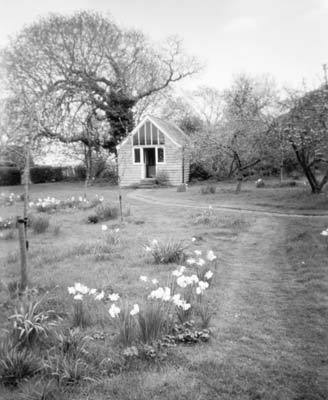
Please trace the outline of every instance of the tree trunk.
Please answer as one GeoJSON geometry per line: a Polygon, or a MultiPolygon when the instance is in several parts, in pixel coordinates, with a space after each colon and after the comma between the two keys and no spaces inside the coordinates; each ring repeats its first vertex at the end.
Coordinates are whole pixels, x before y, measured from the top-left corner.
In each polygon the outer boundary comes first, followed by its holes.
{"type": "Polygon", "coordinates": [[[243,175],[241,171],[238,172],[237,181],[237,185],[235,191],[236,195],[237,194],[241,191],[241,189],[243,181],[243,175]]]}
{"type": "Polygon", "coordinates": [[[87,187],[89,186],[92,176],[92,150],[91,146],[86,146],[85,151],[85,158],[86,174],[84,186],[84,195],[86,199],[87,197],[87,187]]]}
{"type": "Polygon", "coordinates": [[[24,178],[24,211],[23,209],[24,218],[27,218],[29,201],[29,194],[30,174],[30,140],[29,135],[26,136],[25,151],[25,159],[24,174],[23,172],[24,178]]]}

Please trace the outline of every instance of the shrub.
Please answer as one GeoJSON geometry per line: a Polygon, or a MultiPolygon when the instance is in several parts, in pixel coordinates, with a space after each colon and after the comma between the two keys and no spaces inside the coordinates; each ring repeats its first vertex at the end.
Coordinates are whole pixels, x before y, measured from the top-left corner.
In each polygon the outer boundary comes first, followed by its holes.
{"type": "Polygon", "coordinates": [[[216,187],[213,185],[205,185],[207,186],[202,186],[200,190],[200,193],[204,195],[209,194],[214,194],[216,191],[216,187]]]}
{"type": "Polygon", "coordinates": [[[155,239],[150,242],[144,247],[146,252],[150,253],[154,259],[155,264],[159,264],[178,263],[184,260],[185,256],[184,252],[186,248],[181,240],[174,240],[172,239],[164,243],[160,243],[155,239]]]}
{"type": "Polygon", "coordinates": [[[0,343],[0,382],[6,386],[17,386],[19,382],[28,378],[29,378],[37,373],[41,370],[41,366],[39,361],[36,355],[26,349],[22,350],[12,345],[12,344],[7,338],[0,343]]]}
{"type": "Polygon", "coordinates": [[[195,162],[190,164],[190,179],[192,180],[196,179],[197,180],[206,180],[210,178],[211,176],[204,164],[205,163],[199,162],[195,162]]]}
{"type": "Polygon", "coordinates": [[[96,208],[94,213],[88,216],[88,222],[91,223],[97,223],[101,221],[105,221],[118,218],[119,214],[119,208],[110,204],[101,204],[96,207],[96,208]]]}
{"type": "Polygon", "coordinates": [[[75,178],[76,179],[81,181],[86,179],[86,169],[85,165],[81,164],[79,164],[74,168],[75,178]]]}
{"type": "Polygon", "coordinates": [[[31,168],[30,169],[30,178],[33,183],[40,183],[55,182],[62,181],[63,179],[63,172],[61,167],[45,166],[35,166],[31,168]]]}
{"type": "Polygon", "coordinates": [[[6,166],[4,167],[0,167],[0,186],[4,186],[19,185],[21,182],[21,176],[19,168],[6,166]]]}
{"type": "Polygon", "coordinates": [[[118,182],[118,176],[117,167],[114,165],[106,165],[104,169],[99,175],[99,177],[97,177],[97,181],[104,181],[109,183],[113,185],[116,185],[118,182]]]}
{"type": "Polygon", "coordinates": [[[48,228],[50,224],[49,218],[46,216],[32,216],[30,219],[31,227],[33,231],[33,233],[38,234],[44,233],[48,228]]]}

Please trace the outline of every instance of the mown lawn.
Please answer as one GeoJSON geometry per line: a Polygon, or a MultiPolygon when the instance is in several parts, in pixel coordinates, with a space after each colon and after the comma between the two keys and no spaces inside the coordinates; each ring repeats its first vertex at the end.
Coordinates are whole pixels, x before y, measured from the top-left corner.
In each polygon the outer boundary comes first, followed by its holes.
{"type": "MultiPolygon", "coordinates": [[[[305,181],[296,181],[296,187],[279,187],[279,181],[275,179],[271,179],[265,182],[265,187],[256,189],[255,182],[251,181],[246,181],[242,186],[241,193],[235,194],[236,183],[232,182],[223,182],[203,183],[200,185],[195,185],[191,184],[186,192],[177,193],[175,188],[168,189],[165,193],[165,199],[170,199],[198,203],[207,203],[207,204],[249,209],[263,209],[277,211],[283,211],[298,210],[304,212],[316,210],[328,210],[328,186],[320,195],[313,195],[305,181]],[[216,193],[206,193],[207,188],[214,188],[216,193]]],[[[159,199],[163,198],[161,191],[153,190],[148,193],[159,199]]]]}
{"type": "MultiPolygon", "coordinates": [[[[86,220],[92,210],[69,209],[49,214],[50,226],[46,232],[38,235],[29,232],[29,276],[32,287],[37,288],[33,296],[47,299],[49,305],[63,316],[63,325],[70,327],[73,302],[66,289],[77,281],[96,289],[117,293],[131,304],[141,304],[152,288],[151,283],[139,280],[141,275],[158,279],[163,286],[178,264],[155,265],[143,247],[148,240],[182,240],[189,256],[196,250],[213,250],[218,259],[212,266],[214,277],[203,301],[209,304],[212,315],[210,323],[211,335],[209,342],[192,345],[179,344],[170,351],[168,357],[162,360],[135,360],[93,380],[63,387],[58,399],[193,399],[328,399],[328,277],[327,264],[328,240],[319,233],[328,226],[328,218],[309,218],[299,219],[249,215],[224,211],[206,211],[169,206],[152,205],[127,199],[128,191],[123,191],[124,218],[122,223],[117,219],[106,222],[110,229],[118,229],[119,243],[113,244],[110,253],[100,254],[95,250],[104,233],[100,224],[87,224],[86,220]]],[[[292,205],[294,197],[294,208],[300,209],[302,201],[297,188],[290,188],[285,198],[282,190],[249,188],[236,199],[232,193],[232,187],[218,185],[216,195],[201,195],[197,186],[184,193],[178,193],[171,189],[148,191],[153,196],[179,202],[183,198],[196,204],[221,202],[244,204],[264,203],[274,207],[278,204],[292,205]]],[[[96,302],[92,311],[94,324],[82,330],[82,335],[95,337],[88,351],[96,358],[121,359],[122,350],[115,343],[115,327],[108,313],[109,303],[96,302]]],[[[2,327],[9,328],[8,316],[13,314],[17,300],[10,297],[6,286],[18,278],[17,238],[0,241],[0,318],[2,327]]],[[[31,198],[50,196],[63,199],[83,194],[82,184],[33,185],[31,198]]],[[[15,388],[0,387],[0,398],[8,399],[27,398],[40,383],[39,375],[15,388]]],[[[107,202],[117,203],[118,190],[104,187],[91,187],[89,196],[103,195],[107,202]]],[[[22,202],[9,206],[1,206],[0,213],[2,217],[21,214],[22,202]]],[[[33,399],[42,398],[35,393],[33,399]]]]}

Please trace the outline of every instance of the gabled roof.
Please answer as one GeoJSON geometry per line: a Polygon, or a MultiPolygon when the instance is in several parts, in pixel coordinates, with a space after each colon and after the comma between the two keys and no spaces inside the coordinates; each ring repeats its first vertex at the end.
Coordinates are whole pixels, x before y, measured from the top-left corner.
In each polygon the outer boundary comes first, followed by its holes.
{"type": "Polygon", "coordinates": [[[179,147],[181,147],[190,142],[189,137],[177,126],[173,123],[163,120],[157,117],[151,116],[146,116],[128,135],[116,148],[119,148],[126,143],[129,138],[135,134],[138,130],[146,121],[150,121],[152,123],[168,137],[174,143],[179,147]]]}
{"type": "Polygon", "coordinates": [[[186,143],[191,142],[189,138],[178,126],[171,122],[165,121],[159,118],[153,116],[149,116],[149,120],[153,122],[159,129],[163,131],[163,133],[168,135],[172,140],[181,146],[185,145],[186,143]]]}

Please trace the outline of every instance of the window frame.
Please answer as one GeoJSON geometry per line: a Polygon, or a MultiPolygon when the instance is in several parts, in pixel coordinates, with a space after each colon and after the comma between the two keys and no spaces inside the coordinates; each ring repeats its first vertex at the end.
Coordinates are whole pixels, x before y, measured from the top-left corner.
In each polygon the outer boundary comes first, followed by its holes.
{"type": "Polygon", "coordinates": [[[134,146],[132,149],[132,160],[134,165],[139,165],[143,164],[143,152],[141,147],[139,146],[134,146]],[[139,150],[139,154],[140,158],[139,156],[140,161],[138,162],[135,161],[136,157],[135,159],[135,151],[138,150],[139,150]]]}
{"type": "Polygon", "coordinates": [[[156,146],[156,164],[160,164],[161,165],[166,163],[166,156],[165,147],[163,146],[156,146]],[[163,152],[163,161],[159,161],[159,157],[158,156],[159,150],[160,148],[163,152]]]}

